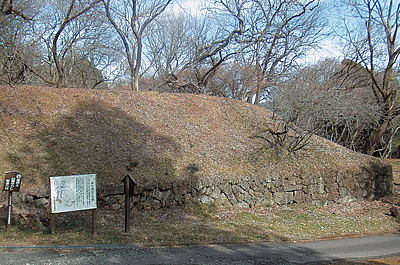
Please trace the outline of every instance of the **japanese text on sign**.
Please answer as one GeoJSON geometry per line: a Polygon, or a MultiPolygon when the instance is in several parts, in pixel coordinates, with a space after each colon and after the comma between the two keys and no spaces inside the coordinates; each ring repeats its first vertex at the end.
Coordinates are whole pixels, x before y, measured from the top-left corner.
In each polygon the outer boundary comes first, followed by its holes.
{"type": "Polygon", "coordinates": [[[21,174],[17,172],[13,171],[10,171],[5,173],[5,178],[4,187],[3,191],[8,191],[13,192],[11,191],[19,192],[21,183],[21,174]]]}
{"type": "Polygon", "coordinates": [[[51,205],[51,212],[56,213],[81,210],[96,209],[97,207],[96,184],[96,174],[88,174],[86,175],[62,176],[54,177],[50,177],[51,205]]]}

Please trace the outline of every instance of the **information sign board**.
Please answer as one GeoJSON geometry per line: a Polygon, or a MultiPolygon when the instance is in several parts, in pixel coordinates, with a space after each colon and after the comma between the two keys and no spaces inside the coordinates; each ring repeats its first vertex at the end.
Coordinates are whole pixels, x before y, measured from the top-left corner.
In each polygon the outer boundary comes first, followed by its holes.
{"type": "Polygon", "coordinates": [[[97,208],[96,181],[96,174],[88,174],[84,175],[60,176],[50,177],[51,207],[51,213],[57,213],[82,210],[95,209],[97,208]]]}
{"type": "Polygon", "coordinates": [[[21,179],[21,174],[15,171],[7,171],[9,172],[5,172],[5,176],[4,185],[3,191],[15,192],[19,192],[20,191],[21,179]]]}

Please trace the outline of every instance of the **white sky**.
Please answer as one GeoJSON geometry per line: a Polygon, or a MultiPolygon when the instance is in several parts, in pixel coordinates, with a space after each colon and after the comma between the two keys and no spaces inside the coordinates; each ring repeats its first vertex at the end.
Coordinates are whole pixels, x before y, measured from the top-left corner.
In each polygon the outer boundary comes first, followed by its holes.
{"type": "Polygon", "coordinates": [[[338,43],[336,43],[334,39],[327,38],[320,43],[320,49],[315,50],[311,50],[304,60],[301,62],[307,64],[311,63],[311,64],[323,59],[328,58],[337,58],[342,59],[343,56],[341,52],[341,49],[338,43]]]}

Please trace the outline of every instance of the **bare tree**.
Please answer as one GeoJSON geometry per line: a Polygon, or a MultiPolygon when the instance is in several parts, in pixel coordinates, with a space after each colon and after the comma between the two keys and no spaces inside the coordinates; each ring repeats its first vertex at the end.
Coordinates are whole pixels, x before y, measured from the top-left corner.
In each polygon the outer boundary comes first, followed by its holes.
{"type": "Polygon", "coordinates": [[[144,39],[145,51],[150,66],[149,70],[156,79],[162,80],[167,79],[172,75],[178,75],[181,70],[187,65],[193,55],[192,34],[196,29],[196,19],[185,13],[176,11],[171,11],[162,13],[147,29],[146,34],[144,39]]]}
{"type": "Polygon", "coordinates": [[[285,150],[290,153],[294,153],[304,148],[308,144],[310,139],[313,135],[313,132],[301,128],[293,124],[293,123],[274,116],[271,120],[262,125],[258,130],[249,137],[252,138],[258,138],[263,140],[265,144],[261,148],[272,149],[278,154],[285,150]]]}
{"type": "Polygon", "coordinates": [[[243,41],[251,44],[249,51],[251,55],[251,59],[256,67],[257,81],[257,85],[253,87],[248,96],[247,101],[259,104],[261,100],[262,93],[270,86],[274,86],[275,82],[297,64],[297,60],[305,55],[308,50],[316,46],[322,35],[321,33],[325,25],[322,20],[320,2],[315,0],[307,1],[279,0],[271,0],[267,1],[249,0],[247,4],[248,5],[246,18],[246,32],[243,41]]]}
{"type": "MultiPolygon", "coordinates": [[[[258,81],[252,84],[251,89],[243,87],[243,92],[241,97],[251,101],[254,95],[258,95],[255,102],[260,103],[261,95],[269,85],[296,63],[296,59],[304,55],[307,49],[315,46],[323,26],[320,21],[319,7],[317,0],[304,2],[289,0],[258,1],[254,0],[219,0],[210,2],[207,11],[195,17],[181,17],[177,19],[178,15],[171,15],[168,20],[185,30],[176,32],[175,25],[162,26],[158,24],[157,32],[152,31],[151,46],[154,61],[170,64],[172,56],[178,58],[176,51],[178,46],[175,40],[172,44],[173,36],[181,36],[182,41],[178,42],[180,49],[185,49],[186,56],[180,56],[181,61],[189,60],[183,68],[181,62],[175,70],[181,69],[168,74],[174,74],[178,79],[185,75],[187,80],[193,85],[197,86],[196,92],[224,95],[210,86],[216,76],[221,81],[223,77],[217,73],[225,64],[229,65],[238,58],[245,58],[246,68],[253,67],[253,72],[257,73],[258,81]],[[240,55],[246,53],[246,56],[240,55]]],[[[182,81],[175,84],[188,84],[182,81]]],[[[170,78],[167,73],[166,79],[170,78]]]]}
{"type": "Polygon", "coordinates": [[[87,12],[102,0],[97,0],[92,2],[86,3],[86,6],[80,2],[78,5],[75,0],[71,0],[63,21],[62,22],[53,38],[52,43],[51,49],[54,61],[57,69],[58,77],[55,83],[59,89],[61,87],[64,85],[65,75],[64,68],[60,61],[60,56],[59,58],[57,46],[59,38],[63,31],[67,26],[72,21],[76,19],[87,12]]]}
{"type": "Polygon", "coordinates": [[[353,75],[358,78],[352,79],[348,78],[348,65],[353,63],[346,60],[341,63],[334,59],[327,59],[314,65],[305,67],[292,74],[276,88],[276,93],[273,100],[267,107],[272,109],[282,118],[286,121],[294,124],[308,131],[340,144],[355,151],[362,151],[364,145],[370,135],[371,129],[379,120],[382,114],[379,106],[374,100],[373,96],[367,93],[368,87],[362,86],[366,72],[362,67],[353,68],[353,75]]]}
{"type": "Polygon", "coordinates": [[[341,14],[344,14],[341,37],[345,45],[347,58],[362,66],[367,72],[369,76],[369,83],[370,90],[376,102],[381,108],[382,114],[379,120],[373,128],[370,135],[363,148],[364,153],[372,155],[381,142],[392,122],[400,113],[397,94],[398,90],[397,80],[399,72],[399,59],[400,49],[398,39],[398,35],[400,23],[400,4],[391,0],[368,0],[360,1],[346,0],[341,7],[341,14]]]}
{"type": "Polygon", "coordinates": [[[31,43],[27,37],[27,25],[30,23],[37,12],[37,1],[23,1],[25,0],[9,1],[4,0],[0,2],[0,83],[17,84],[24,81],[27,73],[26,68],[21,61],[21,57],[18,51],[22,49],[33,51],[30,47],[31,43]]]}
{"type": "Polygon", "coordinates": [[[106,13],[108,19],[118,34],[124,46],[126,59],[129,66],[130,82],[131,89],[137,91],[139,90],[139,80],[142,61],[143,45],[143,35],[148,25],[154,21],[161,13],[163,13],[172,0],[153,0],[149,1],[141,0],[130,0],[120,1],[102,0],[106,13]]]}
{"type": "MultiPolygon", "coordinates": [[[[88,1],[81,1],[71,0],[67,2],[63,1],[55,1],[43,6],[42,11],[31,23],[31,34],[30,39],[36,38],[35,42],[40,44],[43,48],[42,58],[38,58],[37,62],[33,64],[23,60],[26,67],[33,73],[46,83],[54,85],[60,88],[66,85],[66,70],[68,75],[71,69],[65,69],[66,63],[65,59],[78,53],[74,50],[81,41],[90,38],[88,35],[89,29],[92,25],[87,15],[102,0],[88,1]],[[49,52],[46,57],[45,51],[49,52]]],[[[22,59],[28,57],[22,49],[19,53],[22,59]]]]}
{"type": "Polygon", "coordinates": [[[184,80],[174,81],[176,85],[183,85],[183,91],[193,91],[196,93],[210,93],[208,84],[218,71],[221,66],[236,54],[240,53],[240,47],[234,47],[235,43],[237,44],[236,39],[242,32],[241,12],[243,7],[239,5],[233,5],[228,13],[220,1],[211,1],[209,8],[204,8],[204,12],[195,16],[185,16],[186,25],[185,40],[185,64],[176,76],[184,80]]]}
{"type": "Polygon", "coordinates": [[[3,22],[5,16],[17,16],[25,20],[29,20],[31,19],[23,10],[25,5],[27,1],[14,1],[14,4],[12,0],[0,0],[0,23],[3,22]]]}
{"type": "MultiPolygon", "coordinates": [[[[149,70],[154,72],[155,80],[159,79],[157,87],[168,91],[194,93],[210,93],[208,85],[210,81],[217,72],[220,66],[234,55],[238,53],[237,49],[232,48],[236,38],[241,32],[236,19],[225,19],[219,9],[215,9],[218,5],[213,3],[212,8],[199,14],[195,15],[175,11],[166,13],[159,17],[148,31],[146,42],[148,54],[153,67],[149,70]]],[[[240,6],[234,11],[240,13],[240,6]]]]}
{"type": "Polygon", "coordinates": [[[243,56],[236,56],[221,66],[219,70],[214,77],[210,82],[210,87],[208,90],[210,94],[217,96],[232,98],[240,100],[245,101],[248,96],[248,92],[255,86],[257,85],[256,78],[256,73],[254,65],[247,65],[247,62],[243,56]]]}

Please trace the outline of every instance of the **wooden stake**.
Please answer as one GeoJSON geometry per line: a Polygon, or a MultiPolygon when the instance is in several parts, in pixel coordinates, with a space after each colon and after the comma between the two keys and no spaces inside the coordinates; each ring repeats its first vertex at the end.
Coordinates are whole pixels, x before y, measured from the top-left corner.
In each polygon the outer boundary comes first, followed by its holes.
{"type": "Polygon", "coordinates": [[[93,209],[92,212],[92,222],[93,234],[97,234],[97,209],[93,209]]]}
{"type": "Polygon", "coordinates": [[[130,186],[129,188],[130,181],[129,177],[126,177],[124,182],[125,200],[125,233],[129,233],[130,231],[130,186]]]}
{"type": "Polygon", "coordinates": [[[50,232],[51,234],[55,234],[55,217],[54,213],[50,213],[50,232]]]}
{"type": "Polygon", "coordinates": [[[129,174],[123,178],[122,181],[123,183],[124,181],[125,204],[125,233],[129,233],[130,231],[130,199],[133,194],[134,196],[134,188],[137,184],[137,182],[132,178],[133,177],[129,174]]]}

